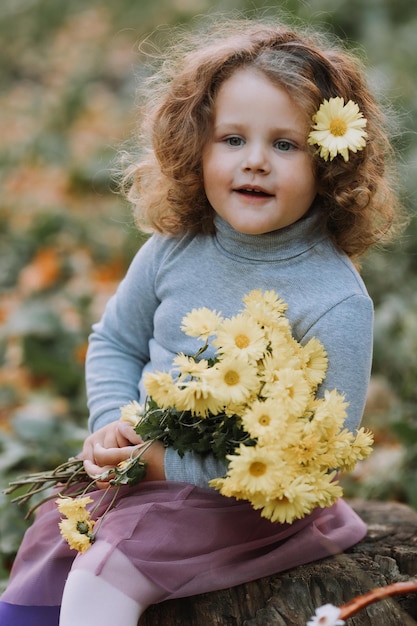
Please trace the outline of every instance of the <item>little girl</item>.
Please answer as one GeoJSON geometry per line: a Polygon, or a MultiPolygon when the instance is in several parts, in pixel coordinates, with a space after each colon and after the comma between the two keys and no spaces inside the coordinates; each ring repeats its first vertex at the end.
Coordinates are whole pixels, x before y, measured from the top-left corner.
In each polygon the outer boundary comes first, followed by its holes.
{"type": "MultiPolygon", "coordinates": [[[[241,309],[243,296],[253,289],[273,290],[288,303],[288,315],[295,338],[304,344],[314,336],[323,343],[330,363],[321,391],[337,389],[349,403],[346,427],[355,431],[362,417],[371,367],[373,305],[353,262],[392,229],[397,199],[386,177],[386,159],[389,149],[383,117],[367,87],[360,64],[347,52],[322,45],[321,39],[266,22],[223,22],[220,26],[175,45],[145,91],[149,101],[144,111],[141,136],[142,156],[128,171],[129,191],[140,227],[154,233],[136,255],[126,276],[91,335],[86,370],[91,433],[86,439],[82,453],[86,471],[93,477],[130,456],[133,446],[142,442],[128,423],[119,421],[120,407],[134,400],[144,401],[143,376],[148,371],[170,371],[176,353],[195,354],[202,344],[181,332],[181,319],[194,308],[207,307],[230,317],[241,309]]],[[[343,500],[289,524],[271,523],[244,501],[224,497],[207,485],[211,479],[225,474],[225,464],[211,456],[188,452],[184,457],[157,441],[144,453],[148,466],[145,482],[123,491],[99,528],[96,542],[85,553],[75,556],[58,532],[60,515],[54,503],[45,504],[24,539],[0,606],[1,626],[109,626],[115,624],[135,626],[148,604],[229,587],[340,552],[358,542],[367,531],[364,524],[343,500]]],[[[92,497],[98,499],[105,484],[100,482],[92,497]]]]}

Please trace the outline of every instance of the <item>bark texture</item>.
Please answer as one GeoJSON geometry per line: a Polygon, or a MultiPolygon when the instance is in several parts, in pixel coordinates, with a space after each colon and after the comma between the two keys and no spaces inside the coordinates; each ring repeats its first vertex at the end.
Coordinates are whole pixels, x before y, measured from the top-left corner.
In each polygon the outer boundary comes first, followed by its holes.
{"type": "MultiPolygon", "coordinates": [[[[149,607],[139,622],[140,626],[304,626],[319,606],[329,603],[339,606],[372,589],[396,582],[417,578],[417,513],[404,505],[396,503],[369,502],[354,500],[349,503],[368,525],[368,532],[364,540],[343,554],[292,569],[288,571],[229,589],[163,603],[149,607]]],[[[417,593],[386,599],[368,606],[346,621],[346,626],[417,626],[417,593]]]]}

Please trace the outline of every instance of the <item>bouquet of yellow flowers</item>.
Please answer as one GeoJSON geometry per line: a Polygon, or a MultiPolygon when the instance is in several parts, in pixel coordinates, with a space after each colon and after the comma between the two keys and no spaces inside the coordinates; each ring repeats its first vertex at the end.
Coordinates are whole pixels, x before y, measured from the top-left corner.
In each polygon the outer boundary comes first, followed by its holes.
{"type": "Polygon", "coordinates": [[[327,368],[327,356],[322,344],[313,338],[304,347],[293,338],[289,322],[285,315],[287,305],[272,291],[253,291],[244,297],[244,309],[237,315],[227,319],[206,308],[194,310],[183,319],[182,329],[185,334],[202,339],[205,343],[195,358],[180,354],[175,358],[173,372],[146,373],[144,383],[150,398],[144,408],[135,403],[122,408],[122,418],[133,422],[137,433],[145,439],[159,439],[182,454],[187,450],[214,454],[227,462],[227,475],[212,480],[209,484],[225,496],[247,500],[267,518],[273,521],[289,523],[308,514],[316,507],[328,507],[343,493],[336,479],[337,470],[351,471],[357,461],[371,454],[372,435],[362,428],[354,434],[343,428],[347,404],[337,391],[326,391],[323,398],[316,398],[317,388],[324,379],[327,368]],[[211,359],[201,358],[211,340],[217,354],[211,359]]]}
{"type": "MultiPolygon", "coordinates": [[[[331,506],[343,493],[337,479],[337,471],[351,471],[357,462],[370,454],[373,441],[372,434],[361,427],[354,435],[343,427],[347,404],[343,396],[335,390],[325,392],[323,397],[317,397],[317,388],[325,378],[328,362],[324,346],[315,337],[303,346],[293,338],[289,322],[285,315],[287,305],[275,292],[255,290],[243,297],[244,308],[236,315],[226,319],[215,311],[206,308],[194,309],[182,320],[182,330],[186,335],[201,339],[203,345],[196,355],[190,356],[180,353],[175,357],[172,372],[145,373],[144,383],[148,396],[143,407],[135,401],[121,408],[121,419],[130,422],[149,446],[156,440],[176,449],[181,456],[188,451],[213,455],[225,461],[225,475],[211,480],[210,485],[225,496],[246,500],[266,518],[273,522],[290,523],[310,513],[314,508],[331,506]],[[210,344],[216,349],[212,358],[203,358],[210,344]]],[[[146,473],[146,464],[141,461],[142,448],[135,448],[131,458],[96,479],[110,479],[111,486],[138,483],[146,473]]],[[[93,536],[90,515],[83,517],[85,533],[93,536]]],[[[57,506],[68,516],[67,498],[60,498],[57,506]]],[[[73,489],[75,481],[69,480],[69,487],[73,489]]]]}

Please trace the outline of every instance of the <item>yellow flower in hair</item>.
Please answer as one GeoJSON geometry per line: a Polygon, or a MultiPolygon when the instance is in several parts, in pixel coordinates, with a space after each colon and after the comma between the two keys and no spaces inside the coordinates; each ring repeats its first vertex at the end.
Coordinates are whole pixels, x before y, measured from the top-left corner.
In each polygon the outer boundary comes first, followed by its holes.
{"type": "Polygon", "coordinates": [[[349,159],[349,151],[356,152],[362,150],[366,144],[367,133],[363,130],[367,123],[357,104],[350,100],[345,105],[343,97],[335,97],[324,101],[317,112],[313,117],[313,128],[308,137],[308,145],[319,145],[319,155],[325,160],[333,160],[339,153],[347,163],[349,159]]]}

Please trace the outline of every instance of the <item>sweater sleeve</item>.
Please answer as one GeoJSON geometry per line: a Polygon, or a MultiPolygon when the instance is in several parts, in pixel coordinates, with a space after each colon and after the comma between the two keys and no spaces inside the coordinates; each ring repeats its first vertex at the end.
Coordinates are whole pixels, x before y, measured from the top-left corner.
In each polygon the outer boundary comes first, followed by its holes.
{"type": "Polygon", "coordinates": [[[153,332],[153,317],[158,304],[154,288],[153,243],[149,240],[138,252],[116,293],[109,301],[101,320],[93,326],[93,331],[90,336],[86,362],[86,382],[88,405],[90,411],[89,428],[94,431],[119,418],[121,406],[139,398],[138,386],[145,366],[149,361],[149,345],[153,332]]]}
{"type": "Polygon", "coordinates": [[[224,476],[227,470],[225,462],[221,461],[210,454],[203,456],[192,452],[188,452],[181,458],[179,454],[172,448],[167,448],[165,455],[165,471],[166,479],[191,483],[197,486],[207,488],[209,480],[218,477],[224,476]]]}
{"type": "Polygon", "coordinates": [[[355,294],[345,299],[326,312],[309,330],[303,340],[303,344],[314,336],[322,342],[328,355],[328,369],[326,378],[319,390],[319,396],[323,395],[325,390],[335,390],[344,395],[348,405],[345,427],[354,432],[359,426],[362,418],[365,405],[371,370],[373,338],[373,305],[371,299],[366,295],[355,294]]]}
{"type": "MultiPolygon", "coordinates": [[[[154,316],[159,304],[155,289],[155,279],[161,259],[161,249],[157,241],[149,240],[137,254],[116,293],[109,301],[101,320],[93,326],[93,331],[90,336],[86,364],[86,379],[88,406],[90,411],[89,424],[90,431],[95,431],[120,417],[120,407],[132,401],[140,399],[139,387],[143,371],[150,361],[150,353],[149,346],[153,339],[154,332],[154,316]]],[[[203,456],[189,452],[182,459],[175,450],[168,448],[165,454],[165,473],[168,480],[188,482],[206,488],[211,478],[224,475],[226,466],[212,455],[203,456]]]]}

